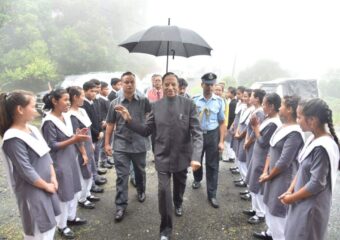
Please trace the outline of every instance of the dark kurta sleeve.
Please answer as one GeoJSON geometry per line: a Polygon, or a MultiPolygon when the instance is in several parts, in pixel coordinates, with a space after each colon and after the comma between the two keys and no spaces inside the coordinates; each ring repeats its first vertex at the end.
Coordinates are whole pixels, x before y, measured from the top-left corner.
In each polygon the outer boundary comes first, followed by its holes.
{"type": "Polygon", "coordinates": [[[151,111],[151,106],[150,102],[146,97],[145,100],[145,113],[150,113],[151,111]]]}
{"type": "Polygon", "coordinates": [[[60,149],[58,145],[59,145],[57,141],[57,130],[55,125],[50,121],[47,121],[43,124],[42,129],[42,133],[44,138],[48,145],[51,149],[52,151],[56,151],[60,149]]]}
{"type": "Polygon", "coordinates": [[[13,165],[18,172],[19,174],[24,180],[33,185],[33,183],[37,181],[40,177],[31,164],[29,159],[29,155],[27,149],[27,145],[21,140],[17,138],[13,138],[5,141],[3,147],[6,154],[10,159],[13,165]]]}
{"type": "Polygon", "coordinates": [[[277,128],[277,125],[273,123],[270,123],[261,131],[260,136],[257,140],[258,144],[263,148],[265,148],[269,146],[269,143],[271,138],[273,134],[277,128]]]}
{"type": "Polygon", "coordinates": [[[152,134],[155,128],[155,119],[153,111],[152,111],[147,115],[146,119],[146,123],[144,124],[139,122],[139,121],[132,119],[131,122],[126,124],[127,127],[137,133],[145,137],[146,137],[152,134]]]}
{"type": "Polygon", "coordinates": [[[190,160],[200,161],[201,156],[203,147],[203,137],[200,123],[198,118],[198,114],[194,103],[195,102],[191,101],[190,109],[190,113],[189,126],[192,138],[192,144],[193,148],[192,159],[190,160]]]}
{"type": "Polygon", "coordinates": [[[310,171],[311,175],[311,179],[307,182],[305,186],[308,192],[312,193],[313,195],[318,193],[324,189],[327,184],[330,167],[329,157],[326,151],[323,147],[316,147],[313,151],[312,163],[310,171]]]}
{"type": "Polygon", "coordinates": [[[288,135],[284,143],[281,155],[279,160],[276,162],[275,167],[281,170],[282,171],[288,168],[293,161],[296,160],[298,154],[303,143],[303,140],[299,132],[293,132],[289,134],[288,135]]]}

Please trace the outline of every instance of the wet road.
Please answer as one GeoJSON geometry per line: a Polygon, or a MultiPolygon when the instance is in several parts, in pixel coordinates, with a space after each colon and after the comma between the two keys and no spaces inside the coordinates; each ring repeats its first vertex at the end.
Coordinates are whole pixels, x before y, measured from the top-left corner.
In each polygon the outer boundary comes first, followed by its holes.
{"type": "MultiPolygon", "coordinates": [[[[220,209],[215,209],[210,206],[207,200],[205,181],[202,182],[202,186],[199,190],[194,190],[190,187],[193,179],[189,171],[188,176],[187,187],[183,204],[184,210],[184,214],[182,218],[174,217],[174,222],[173,239],[180,240],[196,239],[213,240],[226,239],[230,240],[237,239],[252,239],[252,232],[264,229],[264,224],[253,226],[247,223],[247,217],[241,213],[242,209],[250,208],[250,202],[240,200],[239,195],[240,188],[234,187],[232,181],[235,177],[231,175],[228,169],[232,164],[220,162],[220,168],[218,194],[218,199],[220,203],[220,209]]],[[[160,218],[158,212],[157,187],[157,175],[149,153],[147,164],[147,188],[146,193],[147,197],[145,203],[139,203],[136,198],[136,190],[129,184],[129,203],[126,216],[123,221],[119,223],[115,223],[113,219],[115,209],[114,205],[115,185],[115,169],[110,170],[106,175],[109,181],[104,187],[106,193],[97,195],[102,197],[94,210],[90,210],[78,209],[78,215],[86,218],[90,222],[86,225],[81,227],[73,227],[78,239],[112,239],[116,240],[135,239],[142,240],[159,239],[159,226],[160,218]]],[[[0,197],[0,238],[15,239],[22,239],[21,234],[21,225],[16,208],[15,200],[9,193],[3,173],[3,165],[1,162],[0,197]]],[[[337,233],[340,229],[340,216],[339,212],[340,206],[340,179],[339,177],[336,191],[333,197],[332,215],[330,220],[329,235],[328,239],[340,239],[337,233]]],[[[57,232],[56,239],[61,239],[57,232]]]]}

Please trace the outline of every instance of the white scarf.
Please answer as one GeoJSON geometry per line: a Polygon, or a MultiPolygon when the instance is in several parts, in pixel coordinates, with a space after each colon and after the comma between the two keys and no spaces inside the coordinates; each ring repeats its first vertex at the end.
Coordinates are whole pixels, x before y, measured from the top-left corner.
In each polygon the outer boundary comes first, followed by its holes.
{"type": "Polygon", "coordinates": [[[277,128],[281,127],[282,123],[279,117],[275,117],[271,118],[268,118],[264,120],[261,124],[259,129],[260,131],[260,132],[271,123],[274,123],[277,127],[277,128]]]}
{"type": "Polygon", "coordinates": [[[86,109],[80,108],[78,108],[78,111],[77,111],[70,109],[68,113],[67,114],[71,116],[75,116],[80,122],[82,122],[83,125],[88,128],[89,127],[93,124],[92,123],[85,110],[86,109]]]}
{"type": "Polygon", "coordinates": [[[71,123],[70,115],[65,113],[62,113],[65,123],[51,113],[47,113],[45,117],[42,120],[42,126],[43,126],[45,122],[49,120],[53,122],[59,130],[63,132],[66,136],[70,137],[74,135],[73,132],[72,121],[71,123]]]}
{"type": "MultiPolygon", "coordinates": [[[[35,127],[31,125],[27,125],[27,126],[31,131],[33,133],[35,137],[34,137],[30,134],[20,130],[13,128],[8,129],[5,133],[3,138],[3,142],[4,141],[14,138],[18,138],[22,140],[35,152],[41,157],[48,153],[50,150],[45,140],[38,129],[35,127]]],[[[13,165],[11,161],[8,156],[4,153],[2,144],[1,143],[0,153],[4,163],[8,182],[9,182],[10,188],[13,193],[15,188],[15,183],[16,185],[13,175],[13,165]]]]}
{"type": "Polygon", "coordinates": [[[235,113],[236,115],[246,107],[246,105],[239,100],[237,103],[235,110],[235,113]]]}
{"type": "Polygon", "coordinates": [[[252,113],[255,109],[255,107],[253,106],[251,106],[247,108],[241,113],[240,120],[240,124],[245,123],[247,124],[248,118],[249,120],[252,113]]]}
{"type": "Polygon", "coordinates": [[[328,155],[330,163],[331,173],[331,184],[332,192],[334,192],[336,181],[337,173],[339,162],[340,156],[339,152],[339,148],[331,136],[328,136],[330,135],[320,137],[314,140],[314,135],[313,135],[309,137],[301,151],[298,158],[299,163],[301,164],[301,162],[305,160],[315,147],[322,146],[326,151],[328,155]]]}
{"type": "Polygon", "coordinates": [[[295,125],[283,126],[282,126],[276,129],[276,130],[272,136],[270,140],[270,146],[274,147],[276,144],[277,143],[285,137],[292,132],[296,132],[300,133],[301,136],[304,141],[304,136],[302,131],[299,125],[297,124],[293,124],[295,125]]]}

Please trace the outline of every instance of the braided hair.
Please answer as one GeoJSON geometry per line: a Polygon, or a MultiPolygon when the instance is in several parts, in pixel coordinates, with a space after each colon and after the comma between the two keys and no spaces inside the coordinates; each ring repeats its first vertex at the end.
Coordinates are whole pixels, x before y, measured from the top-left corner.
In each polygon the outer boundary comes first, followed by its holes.
{"type": "MultiPolygon", "coordinates": [[[[320,124],[327,124],[330,132],[333,137],[334,140],[338,146],[339,148],[339,140],[336,134],[333,123],[332,115],[332,111],[324,100],[317,98],[308,101],[304,104],[303,109],[303,114],[307,117],[316,117],[320,120],[320,124]]],[[[340,169],[340,164],[339,166],[339,171],[340,169]]]]}

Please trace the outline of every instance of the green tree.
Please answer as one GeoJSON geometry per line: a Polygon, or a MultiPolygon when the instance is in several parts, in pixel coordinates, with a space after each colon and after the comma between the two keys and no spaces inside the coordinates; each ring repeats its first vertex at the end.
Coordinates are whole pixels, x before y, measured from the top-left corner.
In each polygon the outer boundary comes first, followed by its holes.
{"type": "Polygon", "coordinates": [[[287,70],[282,69],[278,62],[273,61],[264,59],[265,60],[260,60],[258,61],[252,66],[245,69],[240,72],[237,79],[239,85],[249,86],[253,83],[256,82],[260,82],[272,80],[276,78],[285,77],[289,77],[290,75],[287,70]]]}

